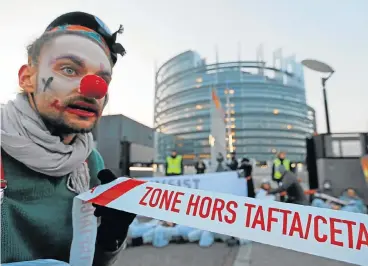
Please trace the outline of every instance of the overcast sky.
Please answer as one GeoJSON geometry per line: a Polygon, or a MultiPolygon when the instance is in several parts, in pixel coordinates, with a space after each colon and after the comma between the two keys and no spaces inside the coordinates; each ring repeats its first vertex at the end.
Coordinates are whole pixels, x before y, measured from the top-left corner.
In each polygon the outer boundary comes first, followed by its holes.
{"type": "MultiPolygon", "coordinates": [[[[128,51],[126,57],[120,59],[115,69],[113,80],[110,88],[111,100],[108,110],[111,114],[121,113],[152,127],[153,116],[154,64],[159,64],[177,54],[189,49],[197,51],[211,63],[215,60],[214,46],[218,45],[220,61],[237,60],[237,44],[241,43],[242,60],[255,60],[256,48],[260,43],[264,43],[266,58],[271,62],[271,51],[281,47],[285,56],[295,53],[298,60],[312,57],[326,62],[335,68],[336,72],[328,83],[328,94],[332,131],[368,131],[368,125],[368,90],[367,85],[368,49],[368,0],[339,1],[335,0],[204,0],[105,0],[69,0],[57,1],[35,0],[13,0],[0,2],[0,30],[1,34],[0,65],[1,79],[0,102],[6,102],[17,89],[17,73],[20,66],[26,62],[25,47],[40,34],[50,22],[60,14],[70,11],[83,11],[92,13],[98,16],[114,31],[118,29],[119,24],[124,24],[125,32],[119,39],[128,51]]],[[[319,132],[325,132],[325,125],[322,92],[318,74],[306,70],[306,83],[308,102],[317,110],[318,128],[319,132]]]]}

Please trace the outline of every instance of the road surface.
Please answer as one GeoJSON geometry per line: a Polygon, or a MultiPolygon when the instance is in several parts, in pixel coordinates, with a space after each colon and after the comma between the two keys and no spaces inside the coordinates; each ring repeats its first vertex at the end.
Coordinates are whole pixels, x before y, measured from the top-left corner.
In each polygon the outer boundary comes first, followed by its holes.
{"type": "Polygon", "coordinates": [[[118,261],[114,266],[296,266],[353,266],[353,265],[293,251],[256,243],[253,243],[245,246],[230,248],[221,243],[217,243],[209,248],[201,248],[196,244],[171,244],[164,248],[155,248],[148,246],[129,248],[122,252],[118,261]]]}
{"type": "Polygon", "coordinates": [[[201,248],[196,244],[170,244],[169,246],[162,248],[155,248],[148,246],[129,248],[121,253],[118,262],[113,266],[232,266],[238,252],[238,248],[230,248],[222,243],[215,243],[211,248],[201,248]]]}
{"type": "Polygon", "coordinates": [[[238,255],[233,265],[234,266],[296,266],[294,265],[303,266],[353,266],[353,265],[337,261],[298,252],[294,251],[262,244],[256,243],[252,243],[252,244],[245,246],[240,247],[238,255]]]}

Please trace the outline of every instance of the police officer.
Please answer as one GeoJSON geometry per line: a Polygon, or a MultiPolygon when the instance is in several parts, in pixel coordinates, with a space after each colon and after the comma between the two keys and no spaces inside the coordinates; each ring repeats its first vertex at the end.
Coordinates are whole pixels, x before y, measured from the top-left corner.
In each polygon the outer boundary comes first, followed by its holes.
{"type": "Polygon", "coordinates": [[[176,150],[172,150],[171,155],[166,158],[166,165],[165,163],[166,168],[165,172],[166,176],[183,175],[184,171],[182,170],[184,169],[183,164],[183,160],[181,155],[177,155],[177,154],[176,150]]]}
{"type": "MultiPolygon", "coordinates": [[[[291,171],[291,162],[286,157],[286,153],[284,152],[279,152],[278,155],[278,157],[274,160],[272,170],[272,175],[271,177],[273,181],[277,182],[277,183],[279,187],[282,185],[282,181],[283,173],[286,171],[291,171]]],[[[280,201],[283,202],[284,200],[284,196],[280,196],[280,201]]]]}

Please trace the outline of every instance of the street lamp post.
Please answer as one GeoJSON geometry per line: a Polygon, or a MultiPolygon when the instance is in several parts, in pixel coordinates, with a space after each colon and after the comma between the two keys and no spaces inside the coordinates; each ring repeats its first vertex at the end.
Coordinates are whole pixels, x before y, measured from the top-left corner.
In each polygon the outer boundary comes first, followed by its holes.
{"type": "Polygon", "coordinates": [[[333,68],[325,63],[312,59],[306,59],[301,62],[304,66],[310,69],[320,73],[326,73],[330,74],[326,77],[322,77],[321,79],[323,91],[324,102],[325,114],[326,120],[327,134],[331,133],[330,127],[329,112],[327,99],[326,86],[326,82],[328,81],[335,71],[333,68]]]}

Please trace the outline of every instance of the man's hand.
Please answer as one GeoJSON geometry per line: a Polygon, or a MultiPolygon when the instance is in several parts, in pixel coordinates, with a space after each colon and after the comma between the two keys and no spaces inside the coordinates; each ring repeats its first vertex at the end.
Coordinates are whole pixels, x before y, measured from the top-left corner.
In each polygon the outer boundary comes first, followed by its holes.
{"type": "Polygon", "coordinates": [[[253,179],[251,178],[253,177],[250,176],[246,177],[246,179],[247,181],[253,179]]]}
{"type": "MultiPolygon", "coordinates": [[[[123,211],[117,210],[103,206],[92,204],[96,208],[94,214],[96,217],[101,218],[101,223],[99,227],[98,227],[96,243],[108,251],[114,251],[118,249],[124,241],[127,235],[128,230],[129,226],[137,215],[123,211]]],[[[109,170],[105,169],[98,172],[98,177],[102,184],[106,184],[111,182],[118,178],[109,170]]]]}

